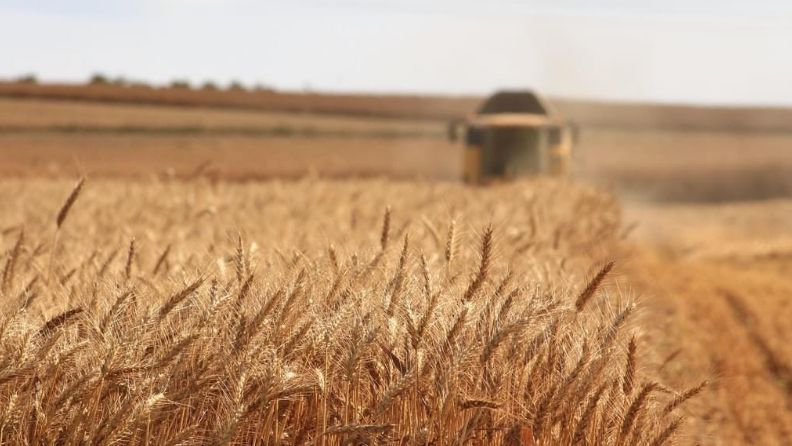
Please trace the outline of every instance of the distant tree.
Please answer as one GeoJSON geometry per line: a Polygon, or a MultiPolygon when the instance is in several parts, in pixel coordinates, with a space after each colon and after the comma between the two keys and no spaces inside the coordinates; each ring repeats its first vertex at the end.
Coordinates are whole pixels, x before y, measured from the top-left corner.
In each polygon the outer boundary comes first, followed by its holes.
{"type": "Polygon", "coordinates": [[[130,87],[139,88],[152,88],[152,86],[146,82],[144,81],[134,80],[132,81],[128,81],[127,85],[130,87]]]}
{"type": "Polygon", "coordinates": [[[202,89],[205,90],[210,91],[214,91],[218,89],[217,85],[212,81],[207,81],[202,85],[202,89]]]}
{"type": "Polygon", "coordinates": [[[240,91],[245,90],[245,89],[244,85],[240,82],[235,80],[229,84],[228,90],[236,91],[240,91]]]}
{"type": "Polygon", "coordinates": [[[26,74],[19,77],[16,80],[17,83],[28,84],[37,84],[38,82],[37,78],[35,74],[29,73],[31,74],[26,74]]]}
{"type": "Polygon", "coordinates": [[[112,84],[118,86],[129,86],[130,82],[126,80],[123,76],[119,76],[117,77],[111,81],[112,84]]]}
{"type": "Polygon", "coordinates": [[[253,90],[259,92],[270,92],[275,90],[271,87],[267,85],[259,83],[258,83],[254,85],[253,90]]]}
{"type": "Polygon", "coordinates": [[[91,76],[89,83],[92,85],[105,85],[109,83],[108,78],[104,75],[100,73],[96,73],[91,76]]]}
{"type": "Polygon", "coordinates": [[[191,89],[191,85],[188,81],[184,80],[176,79],[178,80],[174,80],[170,83],[170,87],[176,89],[191,89]]]}

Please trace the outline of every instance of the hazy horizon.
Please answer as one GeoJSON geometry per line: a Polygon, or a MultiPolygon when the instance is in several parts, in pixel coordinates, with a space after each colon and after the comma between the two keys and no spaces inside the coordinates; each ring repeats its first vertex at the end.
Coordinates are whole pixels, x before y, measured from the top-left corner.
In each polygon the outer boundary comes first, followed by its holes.
{"type": "Polygon", "coordinates": [[[81,0],[64,4],[51,0],[34,4],[20,0],[9,0],[0,5],[0,39],[6,42],[0,78],[9,79],[32,72],[42,81],[83,82],[94,73],[163,85],[175,79],[185,79],[198,86],[209,80],[223,86],[236,79],[247,86],[259,84],[282,90],[370,93],[480,95],[502,88],[533,88],[553,97],[605,101],[731,105],[792,106],[792,57],[786,47],[792,39],[792,5],[770,0],[744,5],[739,2],[669,1],[660,7],[647,2],[561,0],[521,3],[505,0],[490,3],[437,1],[429,5],[413,0],[395,3],[378,0],[267,2],[203,0],[147,0],[136,2],[81,0]]]}

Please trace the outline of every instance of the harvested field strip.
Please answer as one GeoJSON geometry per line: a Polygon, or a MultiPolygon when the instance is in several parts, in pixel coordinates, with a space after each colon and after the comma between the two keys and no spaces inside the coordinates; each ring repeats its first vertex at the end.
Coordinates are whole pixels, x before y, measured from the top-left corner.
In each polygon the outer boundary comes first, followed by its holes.
{"type": "Polygon", "coordinates": [[[304,113],[290,113],[263,111],[232,110],[203,107],[190,107],[159,105],[103,104],[90,102],[0,98],[0,126],[19,128],[99,127],[116,128],[121,127],[160,128],[200,127],[205,128],[269,128],[276,127],[355,131],[360,130],[415,131],[445,131],[445,123],[432,121],[403,119],[350,117],[304,113]]]}
{"type": "Polygon", "coordinates": [[[213,107],[248,110],[278,111],[296,113],[309,113],[364,117],[377,116],[395,118],[415,118],[440,120],[463,116],[479,103],[480,97],[453,97],[386,95],[324,94],[266,91],[214,91],[173,88],[123,87],[108,85],[83,86],[79,85],[31,85],[0,82],[0,97],[21,99],[76,100],[89,102],[164,105],[174,105],[192,107],[213,107]]]}
{"type": "Polygon", "coordinates": [[[237,136],[260,137],[294,137],[317,138],[352,138],[375,139],[440,139],[446,135],[441,131],[419,130],[400,130],[369,128],[371,129],[332,129],[308,127],[275,126],[265,127],[226,127],[182,126],[178,127],[120,126],[116,127],[98,126],[72,126],[68,125],[43,127],[7,126],[0,125],[0,135],[52,134],[59,135],[79,134],[118,135],[193,136],[237,136]]]}
{"type": "Polygon", "coordinates": [[[710,376],[710,391],[689,407],[693,416],[690,443],[695,444],[731,444],[788,445],[792,440],[792,416],[790,410],[790,350],[787,342],[792,312],[788,301],[792,288],[788,273],[773,271],[783,265],[752,263],[748,265],[703,259],[682,259],[670,260],[650,251],[639,251],[630,274],[641,292],[647,295],[646,301],[661,332],[650,335],[658,345],[661,356],[671,358],[661,369],[663,378],[670,383],[678,383],[705,374],[710,376]]]}

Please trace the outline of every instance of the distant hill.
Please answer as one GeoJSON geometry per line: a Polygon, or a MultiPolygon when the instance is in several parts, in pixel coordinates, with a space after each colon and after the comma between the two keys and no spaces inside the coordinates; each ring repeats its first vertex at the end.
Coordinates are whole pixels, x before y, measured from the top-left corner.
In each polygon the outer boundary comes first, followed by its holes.
{"type": "Polygon", "coordinates": [[[463,116],[477,105],[480,99],[475,97],[454,97],[391,95],[340,94],[295,92],[284,92],[269,90],[231,90],[176,88],[155,88],[140,86],[44,84],[0,83],[0,96],[24,98],[82,100],[88,101],[209,107],[222,107],[285,112],[330,114],[403,118],[446,119],[463,116]]]}
{"type": "MultiPolygon", "coordinates": [[[[240,90],[195,89],[174,87],[156,88],[140,86],[7,83],[0,83],[0,96],[21,98],[79,100],[103,102],[231,108],[298,113],[309,113],[442,120],[460,118],[475,110],[484,98],[473,96],[404,95],[341,94],[302,92],[285,92],[270,90],[240,90]]],[[[792,109],[764,107],[715,107],[584,101],[550,98],[549,102],[562,114],[584,127],[606,127],[637,130],[648,129],[728,131],[741,132],[792,132],[792,109]]]]}

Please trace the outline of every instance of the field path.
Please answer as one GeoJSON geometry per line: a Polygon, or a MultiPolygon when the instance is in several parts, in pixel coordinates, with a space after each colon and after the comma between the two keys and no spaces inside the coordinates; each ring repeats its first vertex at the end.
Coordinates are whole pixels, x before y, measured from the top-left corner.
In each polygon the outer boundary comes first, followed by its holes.
{"type": "Polygon", "coordinates": [[[643,335],[661,352],[655,363],[645,366],[657,368],[661,380],[676,388],[690,388],[705,377],[710,383],[707,392],[689,407],[690,427],[682,443],[709,445],[751,444],[760,445],[791,445],[792,439],[792,242],[788,225],[792,202],[776,201],[725,205],[627,206],[626,216],[639,224],[628,249],[626,271],[647,310],[649,332],[643,335]]]}

